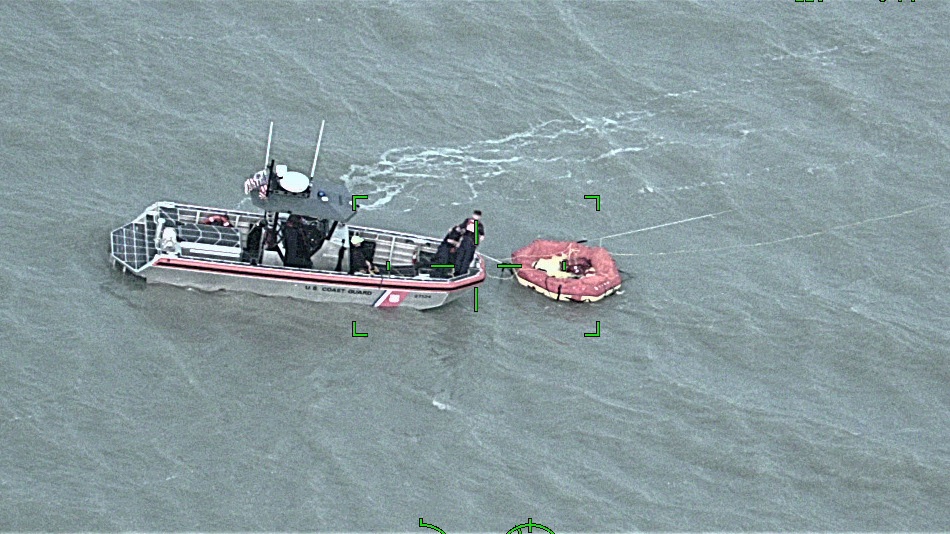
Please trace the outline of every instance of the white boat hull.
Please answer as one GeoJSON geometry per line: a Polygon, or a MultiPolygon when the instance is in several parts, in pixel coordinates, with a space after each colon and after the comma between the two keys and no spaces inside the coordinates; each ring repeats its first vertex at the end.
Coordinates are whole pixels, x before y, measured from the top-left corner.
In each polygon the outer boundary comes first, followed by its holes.
{"type": "MultiPolygon", "coordinates": [[[[425,273],[410,267],[414,274],[406,275],[381,269],[379,274],[351,274],[328,267],[308,269],[288,267],[271,263],[258,264],[240,260],[240,254],[248,225],[261,218],[260,214],[163,202],[154,204],[132,222],[113,231],[111,263],[149,282],[208,291],[227,290],[321,302],[332,302],[386,307],[435,308],[468,294],[485,279],[485,259],[478,255],[468,275],[440,279],[431,269],[425,273]],[[175,250],[160,250],[160,217],[169,217],[170,210],[177,210],[181,220],[198,220],[202,214],[220,214],[229,216],[243,232],[240,237],[222,245],[193,243],[179,243],[175,250]]],[[[352,227],[364,234],[375,236],[388,263],[405,265],[409,246],[431,251],[438,242],[435,238],[362,227],[352,227]]],[[[322,260],[337,258],[334,252],[322,260]]],[[[240,230],[229,230],[237,235],[240,230]]]]}
{"type": "Polygon", "coordinates": [[[428,309],[441,306],[470,292],[469,287],[450,292],[378,287],[335,284],[317,281],[308,282],[225,273],[216,273],[181,269],[173,266],[152,265],[139,274],[149,283],[157,283],[208,291],[242,291],[265,296],[286,297],[317,302],[330,302],[365,305],[377,307],[407,307],[417,309],[428,309]]]}

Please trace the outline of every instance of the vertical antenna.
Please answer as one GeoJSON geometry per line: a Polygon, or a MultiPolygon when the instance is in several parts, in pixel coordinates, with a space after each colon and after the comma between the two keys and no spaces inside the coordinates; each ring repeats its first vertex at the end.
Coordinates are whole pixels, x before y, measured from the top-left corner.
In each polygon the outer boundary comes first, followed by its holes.
{"type": "Polygon", "coordinates": [[[269,162],[269,154],[271,145],[271,141],[273,128],[273,121],[271,121],[270,124],[268,137],[267,146],[265,157],[265,164],[264,166],[266,169],[269,162]]]}
{"type": "Polygon", "coordinates": [[[311,171],[310,176],[311,180],[314,176],[315,170],[319,153],[321,143],[322,139],[322,135],[324,130],[325,121],[322,120],[317,142],[315,154],[311,171]]]}

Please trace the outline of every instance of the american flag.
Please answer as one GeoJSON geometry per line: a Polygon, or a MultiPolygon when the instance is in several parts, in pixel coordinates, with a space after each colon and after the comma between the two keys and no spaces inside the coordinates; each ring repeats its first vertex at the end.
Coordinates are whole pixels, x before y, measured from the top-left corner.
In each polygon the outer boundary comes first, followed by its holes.
{"type": "Polygon", "coordinates": [[[254,189],[259,187],[259,197],[263,199],[267,198],[267,189],[268,181],[263,171],[259,171],[252,177],[245,181],[244,186],[245,194],[249,194],[254,189]]]}

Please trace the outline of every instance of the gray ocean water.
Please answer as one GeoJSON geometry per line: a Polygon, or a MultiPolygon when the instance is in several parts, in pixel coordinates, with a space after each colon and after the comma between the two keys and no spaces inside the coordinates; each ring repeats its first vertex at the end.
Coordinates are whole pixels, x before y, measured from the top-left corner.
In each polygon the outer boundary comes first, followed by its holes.
{"type": "Polygon", "coordinates": [[[5,170],[0,210],[0,530],[419,531],[419,517],[449,532],[503,532],[530,519],[557,532],[652,530],[949,530],[950,526],[950,177],[950,5],[936,0],[647,2],[0,2],[0,152],[5,170]],[[470,297],[429,313],[309,303],[237,293],[208,293],[137,283],[108,266],[109,233],[159,199],[250,210],[240,185],[263,161],[268,120],[275,120],[274,155],[303,169],[310,163],[319,121],[327,120],[318,173],[370,196],[356,223],[436,235],[479,208],[489,231],[480,250],[498,260],[538,237],[602,241],[629,275],[622,294],[591,305],[557,304],[506,280],[487,279],[475,313],[470,297]],[[717,212],[714,217],[632,232],[717,212]],[[352,320],[370,337],[351,337],[352,320]],[[600,212],[583,195],[601,195],[600,212]],[[585,337],[600,321],[602,337],[585,337]]]}

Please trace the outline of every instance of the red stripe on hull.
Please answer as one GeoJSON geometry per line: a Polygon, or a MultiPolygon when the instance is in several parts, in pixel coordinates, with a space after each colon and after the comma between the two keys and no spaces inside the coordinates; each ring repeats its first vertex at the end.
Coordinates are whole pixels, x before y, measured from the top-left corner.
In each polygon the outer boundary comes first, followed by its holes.
{"type": "Polygon", "coordinates": [[[293,282],[321,282],[331,284],[356,286],[369,288],[421,290],[443,292],[448,292],[473,286],[482,282],[487,274],[483,270],[476,278],[451,282],[429,282],[397,281],[386,279],[372,279],[354,280],[348,276],[320,274],[315,273],[279,271],[259,267],[235,265],[228,265],[178,258],[160,258],[155,261],[156,266],[193,270],[216,273],[236,274],[255,277],[293,282]]]}
{"type": "Polygon", "coordinates": [[[392,290],[387,290],[380,298],[374,307],[385,308],[398,307],[407,299],[405,298],[411,293],[407,291],[392,290]]]}

